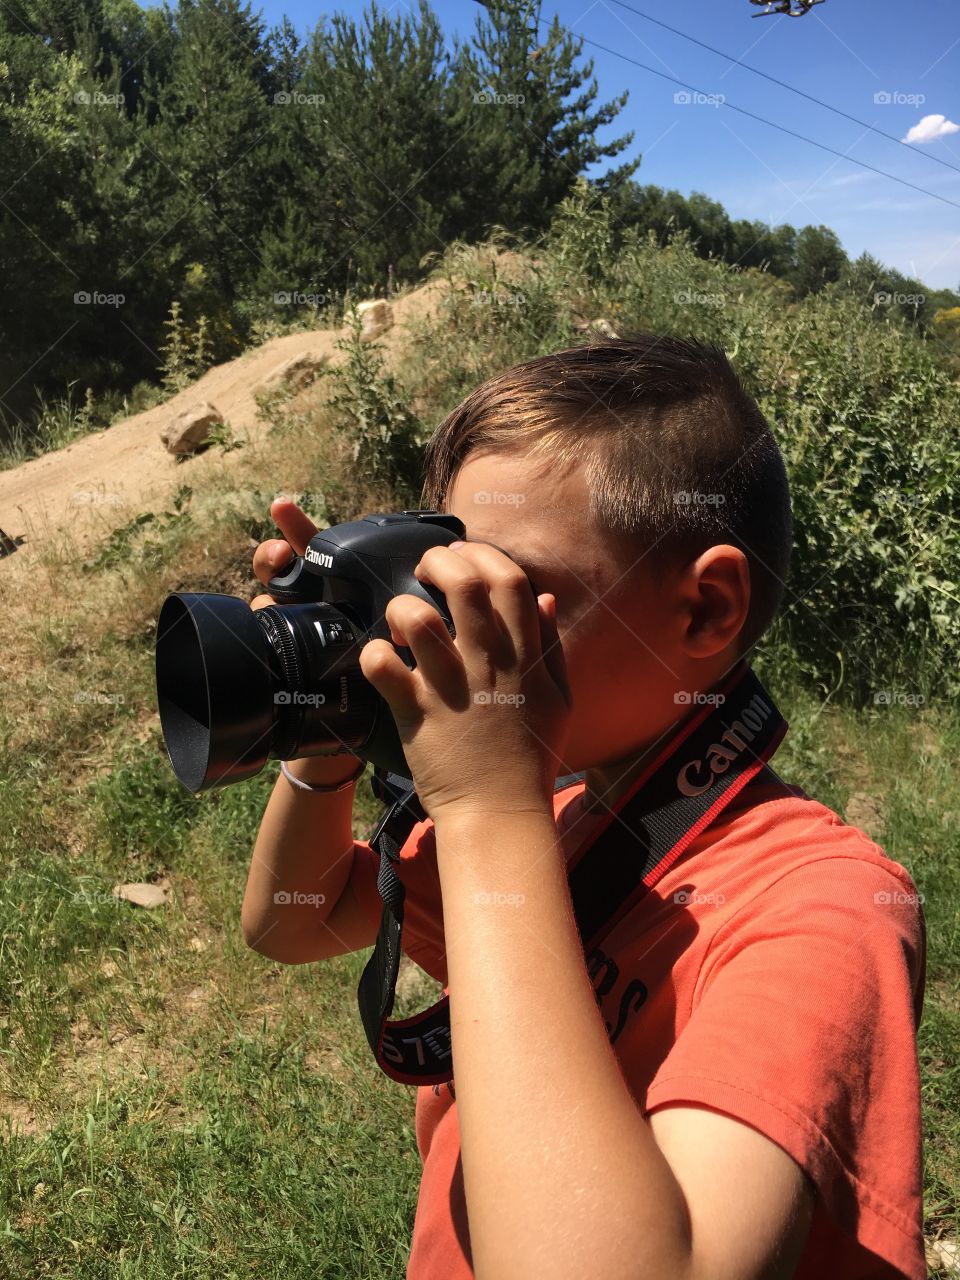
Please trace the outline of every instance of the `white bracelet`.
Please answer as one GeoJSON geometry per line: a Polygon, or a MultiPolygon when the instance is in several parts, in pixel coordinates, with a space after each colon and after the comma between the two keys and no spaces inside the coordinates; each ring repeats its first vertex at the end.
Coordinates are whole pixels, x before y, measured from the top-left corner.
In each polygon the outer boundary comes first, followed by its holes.
{"type": "Polygon", "coordinates": [[[280,760],[281,773],[297,788],[303,791],[319,793],[334,793],[345,789],[357,781],[366,768],[366,761],[360,760],[358,767],[352,775],[338,784],[310,784],[298,778],[290,771],[287,761],[280,760]]]}

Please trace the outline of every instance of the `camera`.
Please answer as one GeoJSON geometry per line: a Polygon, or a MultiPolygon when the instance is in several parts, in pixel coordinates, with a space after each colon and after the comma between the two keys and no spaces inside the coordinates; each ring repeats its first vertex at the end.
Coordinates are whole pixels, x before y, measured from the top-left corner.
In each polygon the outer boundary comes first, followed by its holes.
{"type": "MultiPolygon", "coordinates": [[[[272,578],[265,589],[278,603],[256,610],[240,598],[213,593],[173,593],[165,599],[156,624],[156,685],[161,727],[169,759],[179,782],[192,793],[256,776],[270,758],[291,759],[349,751],[388,772],[411,776],[389,706],[362,674],[358,655],[371,638],[391,639],[384,609],[393,596],[407,593],[427,600],[438,610],[452,636],[456,633],[443,594],[414,578],[413,570],[429,547],[465,539],[466,529],[458,517],[430,510],[374,514],[318,532],[304,551],[272,578]]],[[[408,648],[396,647],[408,667],[416,666],[408,648]]]]}

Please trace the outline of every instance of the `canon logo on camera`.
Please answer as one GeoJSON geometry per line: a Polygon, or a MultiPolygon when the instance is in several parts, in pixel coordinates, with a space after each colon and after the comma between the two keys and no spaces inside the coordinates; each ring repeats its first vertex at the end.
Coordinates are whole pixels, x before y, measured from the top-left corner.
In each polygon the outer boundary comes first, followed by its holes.
{"type": "Polygon", "coordinates": [[[318,552],[309,546],[305,549],[305,559],[310,562],[325,567],[333,567],[333,558],[331,554],[318,552]]]}

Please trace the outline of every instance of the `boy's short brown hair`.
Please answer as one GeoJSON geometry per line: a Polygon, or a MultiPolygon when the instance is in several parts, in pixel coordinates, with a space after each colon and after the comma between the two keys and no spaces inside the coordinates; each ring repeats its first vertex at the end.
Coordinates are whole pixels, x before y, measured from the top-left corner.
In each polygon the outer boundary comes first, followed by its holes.
{"type": "Polygon", "coordinates": [[[751,603],[738,643],[738,655],[746,654],[768,628],[781,602],[790,561],[792,518],[788,480],[781,452],[758,405],[745,391],[722,348],[678,338],[636,332],[621,339],[606,339],[529,360],[486,380],[439,424],[427,448],[423,504],[442,510],[453,477],[469,455],[480,449],[541,458],[554,468],[582,462],[591,496],[590,515],[599,529],[636,536],[639,554],[654,553],[653,564],[660,574],[722,541],[742,549],[751,569],[751,603]]]}

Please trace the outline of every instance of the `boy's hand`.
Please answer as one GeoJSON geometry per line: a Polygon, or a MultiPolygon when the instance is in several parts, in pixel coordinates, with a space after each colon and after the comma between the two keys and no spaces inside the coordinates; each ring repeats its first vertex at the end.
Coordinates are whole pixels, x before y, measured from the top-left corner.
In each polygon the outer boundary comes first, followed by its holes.
{"type": "MultiPolygon", "coordinates": [[[[271,539],[260,543],[253,555],[253,568],[255,576],[265,585],[296,555],[302,556],[310,539],[318,532],[318,528],[298,505],[290,500],[278,497],[270,506],[270,514],[287,540],[271,539]]],[[[257,596],[251,601],[251,608],[256,610],[276,602],[272,596],[264,593],[257,596]]]]}
{"type": "MultiPolygon", "coordinates": [[[[265,585],[289,563],[294,555],[302,556],[310,539],[318,532],[317,527],[296,503],[284,498],[278,498],[270,505],[270,514],[287,540],[271,539],[260,543],[253,555],[253,567],[256,577],[265,585]]],[[[340,782],[348,778],[356,769],[359,759],[354,753],[342,752],[335,755],[296,758],[290,766],[293,773],[303,781],[323,785],[340,782]]],[[[277,603],[271,595],[262,593],[251,600],[250,607],[256,610],[277,603]]]]}
{"type": "Polygon", "coordinates": [[[568,729],[570,694],[556,624],[556,600],[550,593],[536,596],[525,573],[501,551],[483,542],[463,542],[429,548],[413,571],[418,580],[443,592],[457,633],[453,640],[435,606],[406,593],[392,598],[385,612],[394,644],[410,648],[418,666],[411,671],[386,639],[371,640],[360,652],[361,671],[391,707],[421,803],[435,823],[441,815],[547,809],[552,815],[551,796],[568,729]]]}

